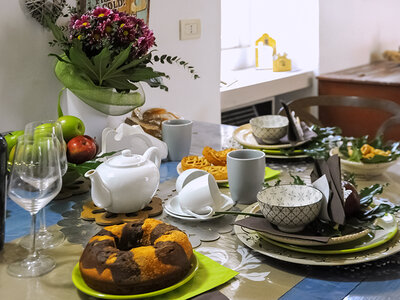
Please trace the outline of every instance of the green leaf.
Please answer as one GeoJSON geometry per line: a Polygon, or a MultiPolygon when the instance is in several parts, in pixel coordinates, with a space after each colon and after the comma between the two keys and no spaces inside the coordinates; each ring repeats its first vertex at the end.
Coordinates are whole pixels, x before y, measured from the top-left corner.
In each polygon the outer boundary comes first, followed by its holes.
{"type": "Polygon", "coordinates": [[[44,15],[44,23],[52,32],[56,40],[60,42],[66,42],[67,40],[62,30],[57,25],[52,22],[48,16],[44,15]]]}
{"type": "Polygon", "coordinates": [[[136,90],[138,89],[137,86],[125,79],[126,80],[122,80],[109,78],[110,79],[105,80],[104,83],[107,86],[112,87],[119,90],[136,90]]]}
{"type": "Polygon", "coordinates": [[[141,81],[158,77],[165,77],[165,73],[155,71],[150,67],[142,67],[140,68],[138,67],[134,69],[127,74],[128,75],[127,77],[129,80],[134,82],[141,81]]]}
{"type": "Polygon", "coordinates": [[[126,62],[129,57],[129,56],[131,49],[131,43],[127,48],[120,53],[114,58],[109,67],[105,73],[103,79],[107,79],[109,77],[113,75],[113,74],[117,69],[118,68],[126,62]]]}
{"type": "Polygon", "coordinates": [[[295,175],[292,175],[290,172],[289,176],[290,174],[290,177],[292,177],[294,181],[293,182],[294,185],[305,185],[305,183],[299,176],[295,175]]]}
{"type": "Polygon", "coordinates": [[[378,194],[381,194],[383,191],[384,186],[379,184],[375,184],[368,187],[363,188],[359,193],[360,197],[360,202],[361,206],[367,207],[368,206],[372,203],[373,197],[378,194]]]}
{"type": "Polygon", "coordinates": [[[144,62],[146,58],[143,57],[143,58],[137,60],[133,60],[133,61],[123,66],[118,69],[119,73],[121,71],[130,71],[130,69],[134,69],[140,65],[144,62]]]}
{"type": "Polygon", "coordinates": [[[84,176],[85,173],[90,170],[95,169],[103,162],[98,159],[110,156],[115,154],[117,152],[113,151],[115,152],[108,152],[103,154],[103,155],[96,157],[96,159],[85,162],[81,164],[78,164],[68,163],[68,169],[69,171],[73,170],[78,172],[80,175],[84,176]]]}
{"type": "Polygon", "coordinates": [[[71,48],[69,53],[69,57],[71,62],[76,68],[81,69],[94,81],[97,82],[99,81],[99,77],[96,71],[95,67],[91,61],[86,55],[83,51],[81,47],[81,45],[77,40],[71,48]]]}
{"type": "Polygon", "coordinates": [[[94,57],[93,56],[93,60],[95,71],[99,79],[99,85],[102,85],[103,80],[107,70],[107,66],[109,65],[111,58],[111,54],[108,48],[106,46],[99,54],[94,57]]]}
{"type": "Polygon", "coordinates": [[[350,157],[347,159],[350,161],[356,162],[360,162],[362,158],[362,154],[360,148],[354,145],[352,147],[352,153],[350,157]]]}
{"type": "Polygon", "coordinates": [[[71,61],[64,59],[68,57],[64,56],[65,57],[55,54],[51,53],[49,54],[48,55],[48,56],[52,56],[57,58],[58,60],[63,62],[66,63],[70,63],[68,64],[72,63],[70,62],[71,61]]]}

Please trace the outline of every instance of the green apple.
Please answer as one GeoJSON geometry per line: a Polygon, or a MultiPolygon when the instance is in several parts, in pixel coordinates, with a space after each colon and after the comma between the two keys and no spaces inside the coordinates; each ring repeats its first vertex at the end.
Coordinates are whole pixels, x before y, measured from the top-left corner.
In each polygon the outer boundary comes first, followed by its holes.
{"type": "Polygon", "coordinates": [[[38,126],[34,129],[34,137],[36,138],[50,136],[53,132],[53,125],[50,123],[45,123],[38,126]]]}
{"type": "Polygon", "coordinates": [[[9,155],[11,150],[15,145],[16,145],[18,137],[24,134],[24,131],[22,130],[17,130],[19,131],[14,131],[5,135],[5,137],[7,144],[7,149],[9,155]]]}
{"type": "Polygon", "coordinates": [[[57,119],[61,123],[63,134],[64,139],[67,141],[77,136],[84,135],[85,129],[85,128],[84,124],[82,120],[74,116],[68,115],[64,115],[57,119]]]}

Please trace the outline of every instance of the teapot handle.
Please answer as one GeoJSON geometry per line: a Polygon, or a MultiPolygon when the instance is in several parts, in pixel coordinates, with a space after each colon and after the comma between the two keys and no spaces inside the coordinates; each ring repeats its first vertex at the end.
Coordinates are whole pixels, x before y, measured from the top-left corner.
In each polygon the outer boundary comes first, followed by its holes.
{"type": "Polygon", "coordinates": [[[150,160],[154,162],[158,169],[160,166],[161,160],[160,153],[158,149],[158,148],[153,146],[153,147],[148,148],[144,154],[143,153],[143,157],[147,160],[150,160]]]}

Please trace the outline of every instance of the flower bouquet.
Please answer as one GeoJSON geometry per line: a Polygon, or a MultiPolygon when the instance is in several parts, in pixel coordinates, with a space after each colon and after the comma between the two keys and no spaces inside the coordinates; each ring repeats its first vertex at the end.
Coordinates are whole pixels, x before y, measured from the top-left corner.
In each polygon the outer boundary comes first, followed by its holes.
{"type": "Polygon", "coordinates": [[[57,45],[63,50],[63,55],[49,54],[57,57],[58,61],[55,67],[55,74],[62,83],[80,99],[97,110],[109,115],[122,115],[144,104],[144,94],[139,82],[146,82],[150,87],[168,90],[162,81],[162,77],[169,78],[165,73],[153,70],[152,66],[153,62],[167,63],[171,64],[176,63],[187,69],[195,79],[199,77],[195,72],[193,67],[176,56],[162,55],[154,55],[150,49],[156,45],[153,33],[143,21],[135,16],[102,7],[98,7],[83,14],[79,14],[71,8],[70,9],[72,15],[67,26],[58,26],[48,18],[45,25],[52,31],[55,39],[49,43],[53,46],[57,45]]]}

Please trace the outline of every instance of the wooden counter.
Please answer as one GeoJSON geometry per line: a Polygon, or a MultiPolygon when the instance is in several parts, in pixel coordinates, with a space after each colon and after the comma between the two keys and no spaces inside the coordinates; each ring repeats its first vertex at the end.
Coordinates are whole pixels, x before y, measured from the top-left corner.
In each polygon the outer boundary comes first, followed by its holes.
{"type": "MultiPolygon", "coordinates": [[[[392,100],[400,104],[400,64],[395,62],[387,61],[381,61],[365,65],[318,76],[319,90],[319,95],[332,95],[361,96],[373,98],[380,98],[392,100]]],[[[345,135],[358,136],[368,134],[374,136],[379,125],[389,116],[387,113],[355,108],[343,108],[321,107],[319,111],[319,117],[324,125],[335,125],[341,127],[345,135]],[[362,124],[362,126],[354,126],[354,124],[362,124]]],[[[391,138],[400,139],[400,130],[397,128],[392,130],[388,135],[391,138]]]]}

